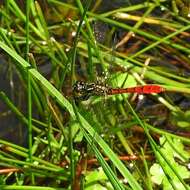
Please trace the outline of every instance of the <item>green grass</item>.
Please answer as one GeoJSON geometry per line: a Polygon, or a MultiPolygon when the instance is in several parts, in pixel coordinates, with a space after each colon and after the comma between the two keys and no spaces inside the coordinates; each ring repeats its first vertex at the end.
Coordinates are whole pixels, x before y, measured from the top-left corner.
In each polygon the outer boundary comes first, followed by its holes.
{"type": "MultiPolygon", "coordinates": [[[[134,5],[130,4],[114,10],[101,12],[95,7],[99,4],[92,5],[89,0],[84,3],[78,0],[73,4],[65,3],[55,0],[49,0],[43,5],[38,2],[28,1],[22,6],[13,0],[9,0],[0,9],[1,13],[0,44],[2,59],[6,60],[0,69],[8,68],[5,77],[8,83],[13,84],[10,88],[12,96],[1,89],[0,94],[0,101],[6,105],[7,110],[0,115],[2,119],[8,116],[9,112],[18,119],[19,125],[26,127],[21,135],[24,139],[24,131],[28,133],[26,142],[22,145],[9,141],[2,136],[0,140],[0,170],[2,174],[0,178],[0,189],[87,189],[151,189],[190,189],[188,182],[190,173],[187,168],[190,155],[188,151],[190,141],[188,137],[190,128],[189,109],[182,106],[183,100],[189,100],[190,89],[189,66],[189,35],[190,24],[186,10],[187,4],[176,1],[173,5],[167,1],[152,1],[134,5]],[[146,97],[151,101],[138,109],[137,101],[132,100],[130,95],[103,97],[91,97],[86,101],[75,101],[72,95],[72,85],[78,80],[92,82],[100,77],[99,71],[109,73],[109,85],[126,87],[130,86],[143,85],[147,83],[158,84],[166,89],[164,93],[157,95],[153,94],[146,97]],[[116,41],[123,39],[127,32],[129,39],[122,47],[114,48],[116,41]],[[104,42],[100,43],[96,40],[98,35],[104,36],[104,42]],[[97,34],[93,31],[98,30],[98,24],[102,25],[97,34]],[[9,169],[17,169],[13,173],[9,169]],[[48,71],[43,70],[47,65],[48,71]],[[150,60],[149,65],[144,64],[150,60]]],[[[17,128],[17,124],[11,126],[12,130],[17,128]]]]}

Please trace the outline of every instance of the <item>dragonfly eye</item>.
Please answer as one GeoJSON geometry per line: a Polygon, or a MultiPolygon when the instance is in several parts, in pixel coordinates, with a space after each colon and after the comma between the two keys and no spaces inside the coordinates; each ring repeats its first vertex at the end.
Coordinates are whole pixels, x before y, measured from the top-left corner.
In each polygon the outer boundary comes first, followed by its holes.
{"type": "Polygon", "coordinates": [[[80,92],[84,90],[85,88],[85,83],[82,81],[77,81],[73,86],[73,91],[76,92],[80,92]]]}
{"type": "Polygon", "coordinates": [[[87,100],[88,98],[88,94],[86,92],[86,83],[82,81],[77,81],[73,86],[73,96],[75,99],[76,100],[87,100]]]}

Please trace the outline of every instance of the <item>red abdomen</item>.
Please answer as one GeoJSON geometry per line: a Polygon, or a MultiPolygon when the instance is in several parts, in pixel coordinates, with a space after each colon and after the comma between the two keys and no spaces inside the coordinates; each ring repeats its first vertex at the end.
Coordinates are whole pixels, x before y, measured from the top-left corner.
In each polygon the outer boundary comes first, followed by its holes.
{"type": "Polygon", "coordinates": [[[156,93],[160,93],[166,90],[163,89],[165,88],[160,87],[162,86],[156,85],[143,85],[145,86],[141,86],[126,88],[121,89],[123,88],[110,88],[108,92],[108,95],[120,94],[127,93],[131,93],[146,94],[156,93]]]}

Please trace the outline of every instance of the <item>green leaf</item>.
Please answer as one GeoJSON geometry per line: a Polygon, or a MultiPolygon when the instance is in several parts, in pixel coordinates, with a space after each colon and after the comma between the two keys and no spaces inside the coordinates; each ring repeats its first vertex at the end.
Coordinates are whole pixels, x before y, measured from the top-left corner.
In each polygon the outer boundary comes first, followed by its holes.
{"type": "Polygon", "coordinates": [[[150,173],[152,177],[151,178],[152,182],[158,185],[160,185],[162,182],[164,178],[164,173],[160,165],[155,163],[155,164],[152,165],[150,169],[150,173]]]}
{"type": "MultiPolygon", "coordinates": [[[[171,161],[170,162],[174,168],[178,173],[182,179],[186,179],[190,177],[190,172],[185,166],[181,165],[176,161],[175,162],[175,158],[179,158],[183,163],[184,160],[188,160],[190,158],[190,154],[186,151],[185,152],[184,147],[180,140],[175,138],[171,138],[163,136],[163,137],[160,138],[160,143],[162,146],[161,151],[165,154],[163,155],[167,155],[167,159],[171,161]]],[[[163,171],[162,167],[158,164],[155,164],[151,166],[150,171],[151,175],[151,179],[155,184],[160,185],[162,184],[164,190],[173,190],[173,188],[171,184],[163,171]]],[[[163,163],[165,163],[161,166],[164,166],[166,171],[176,188],[181,190],[185,190],[185,188],[184,186],[174,172],[163,160],[163,163]]]]}
{"type": "Polygon", "coordinates": [[[100,190],[104,190],[109,189],[105,187],[109,187],[110,190],[114,189],[113,188],[108,180],[108,179],[104,172],[102,168],[99,168],[99,169],[92,172],[87,173],[86,177],[85,178],[86,182],[86,186],[85,190],[94,190],[98,189],[100,190]],[[102,185],[103,184],[105,185],[102,185]]]}

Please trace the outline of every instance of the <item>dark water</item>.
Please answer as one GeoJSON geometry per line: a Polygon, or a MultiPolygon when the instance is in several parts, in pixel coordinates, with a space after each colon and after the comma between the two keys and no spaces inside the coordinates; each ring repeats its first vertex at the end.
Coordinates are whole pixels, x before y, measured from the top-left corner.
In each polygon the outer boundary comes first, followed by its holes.
{"type": "MultiPolygon", "coordinates": [[[[14,113],[12,113],[8,106],[0,99],[0,139],[7,140],[14,143],[22,145],[26,144],[26,136],[27,132],[26,127],[25,127],[21,124],[17,118],[14,113]]],[[[8,75],[9,75],[8,68],[8,64],[6,60],[2,58],[0,61],[0,91],[5,93],[9,98],[9,99],[15,103],[15,105],[18,105],[18,102],[16,102],[15,97],[11,91],[11,87],[10,82],[8,75]]],[[[15,89],[18,89],[18,82],[17,78],[15,81],[13,78],[13,82],[15,86],[15,89]]]]}

